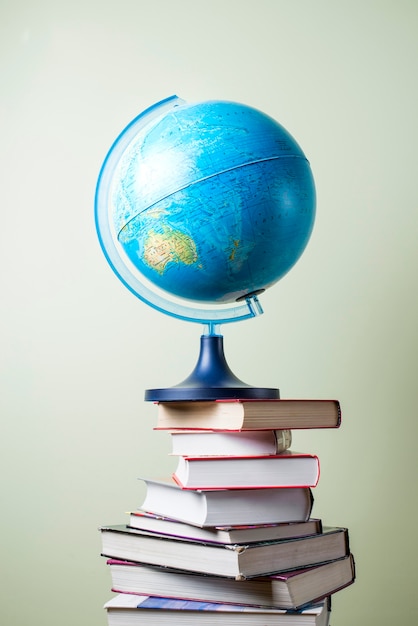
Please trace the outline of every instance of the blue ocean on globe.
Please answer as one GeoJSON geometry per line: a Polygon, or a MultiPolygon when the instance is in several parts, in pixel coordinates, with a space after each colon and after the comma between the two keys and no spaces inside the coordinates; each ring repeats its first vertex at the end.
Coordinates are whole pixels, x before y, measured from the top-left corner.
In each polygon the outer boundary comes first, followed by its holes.
{"type": "Polygon", "coordinates": [[[110,192],[112,220],[118,241],[135,268],[154,285],[173,295],[197,302],[216,303],[233,302],[264,290],[284,276],[300,257],[311,235],[315,214],[315,187],[309,163],[298,144],[282,126],[270,117],[252,107],[227,101],[210,101],[189,105],[180,99],[180,104],[154,117],[140,128],[123,151],[113,172],[110,192]]]}

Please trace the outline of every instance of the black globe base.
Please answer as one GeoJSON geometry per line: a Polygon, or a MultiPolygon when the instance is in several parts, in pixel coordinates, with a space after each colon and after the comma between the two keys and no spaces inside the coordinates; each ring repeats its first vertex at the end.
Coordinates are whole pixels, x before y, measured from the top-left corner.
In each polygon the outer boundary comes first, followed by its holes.
{"type": "Polygon", "coordinates": [[[188,378],[173,387],[157,389],[149,389],[145,391],[145,400],[156,402],[183,401],[205,401],[225,399],[247,399],[263,400],[280,399],[279,389],[273,388],[254,387],[245,383],[235,376],[229,367],[224,354],[223,341],[223,335],[202,335],[201,338],[199,358],[195,368],[188,378]]]}

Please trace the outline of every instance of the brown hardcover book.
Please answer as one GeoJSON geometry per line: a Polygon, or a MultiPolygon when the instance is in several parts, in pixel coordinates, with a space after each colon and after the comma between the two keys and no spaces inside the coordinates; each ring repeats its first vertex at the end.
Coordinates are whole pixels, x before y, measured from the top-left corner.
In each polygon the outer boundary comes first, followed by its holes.
{"type": "Polygon", "coordinates": [[[269,429],[276,430],[289,429],[338,428],[341,422],[341,412],[340,403],[336,400],[284,399],[278,400],[226,400],[177,402],[159,402],[158,407],[157,422],[156,429],[173,430],[220,430],[224,431],[255,430],[264,430],[269,429]]]}

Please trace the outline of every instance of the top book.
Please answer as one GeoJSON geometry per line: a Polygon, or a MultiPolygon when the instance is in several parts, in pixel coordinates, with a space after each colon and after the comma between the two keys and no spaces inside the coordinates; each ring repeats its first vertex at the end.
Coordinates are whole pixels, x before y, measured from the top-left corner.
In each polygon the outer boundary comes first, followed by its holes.
{"type": "Polygon", "coordinates": [[[229,430],[234,431],[243,430],[290,429],[337,428],[341,422],[341,412],[340,403],[335,400],[295,399],[239,400],[189,401],[158,402],[157,429],[166,430],[229,430]]]}

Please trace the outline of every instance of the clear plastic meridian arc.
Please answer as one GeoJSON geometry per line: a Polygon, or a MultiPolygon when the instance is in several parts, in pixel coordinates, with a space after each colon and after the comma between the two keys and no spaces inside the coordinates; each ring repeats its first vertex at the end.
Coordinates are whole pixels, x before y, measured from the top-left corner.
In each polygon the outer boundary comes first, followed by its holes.
{"type": "Polygon", "coordinates": [[[95,216],[96,228],[100,244],[107,261],[121,282],[136,296],[148,305],[161,312],[183,320],[200,323],[208,325],[209,334],[216,334],[215,327],[217,324],[239,321],[264,313],[256,295],[250,295],[242,303],[226,307],[207,309],[194,307],[185,305],[179,298],[168,299],[159,289],[148,287],[146,279],[140,280],[129,267],[130,262],[117,241],[110,218],[110,191],[112,184],[112,176],[124,151],[139,131],[145,126],[164,113],[175,107],[182,105],[185,101],[175,96],[171,96],[147,109],[138,116],[126,127],[115,141],[108,153],[101,169],[96,189],[95,206],[95,216]]]}

